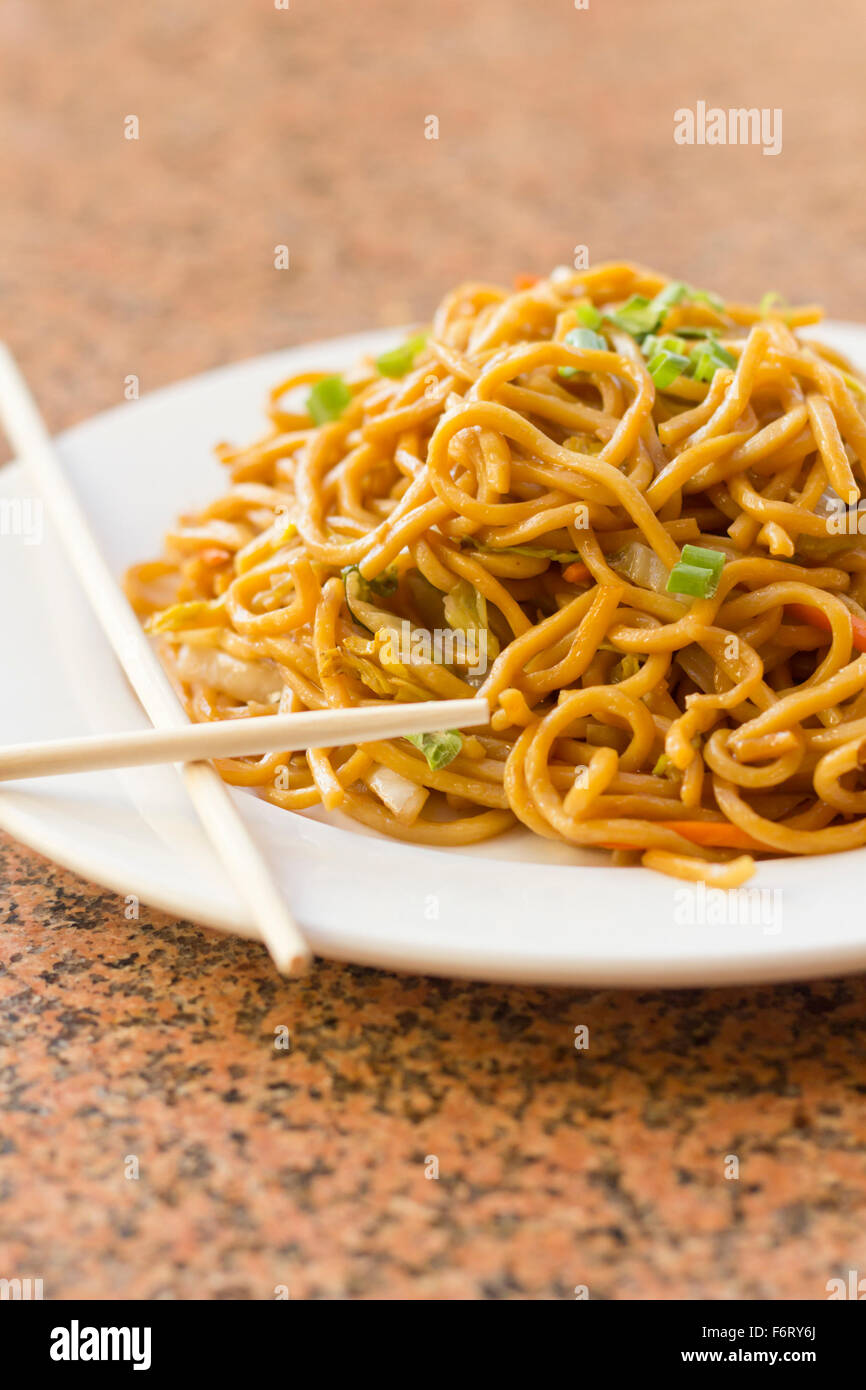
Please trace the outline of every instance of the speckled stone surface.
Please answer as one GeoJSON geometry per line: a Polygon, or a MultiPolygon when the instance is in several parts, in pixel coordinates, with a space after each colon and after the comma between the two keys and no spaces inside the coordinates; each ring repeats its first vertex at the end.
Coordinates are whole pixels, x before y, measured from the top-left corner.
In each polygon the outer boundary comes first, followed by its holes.
{"type": "MultiPolygon", "coordinates": [[[[280,982],[261,949],[143,909],[139,921],[125,921],[122,901],[0,836],[0,1277],[43,1277],[46,1298],[270,1298],[286,1287],[293,1298],[571,1298],[580,1284],[595,1298],[824,1298],[827,1279],[866,1268],[866,988],[863,979],[714,992],[557,992],[453,983],[321,963],[303,983],[280,982]],[[589,1028],[589,1050],[573,1047],[579,1026],[589,1028]]],[[[285,12],[262,0],[156,0],[147,6],[118,6],[111,0],[6,0],[0,10],[0,289],[4,328],[56,429],[116,403],[131,372],[143,389],[281,345],[424,315],[452,281],[546,267],[587,243],[594,258],[623,253],[742,296],[777,287],[795,297],[823,299],[836,316],[866,318],[865,218],[856,148],[864,116],[862,58],[866,13],[844,4],[593,0],[585,13],[565,1],[292,1],[285,12]],[[784,150],[676,148],[672,111],[696,102],[783,108],[784,150]],[[274,246],[289,246],[290,270],[274,270],[274,246]],[[424,141],[426,116],[439,116],[440,140],[424,141]],[[124,140],[126,116],[139,117],[140,139],[124,140]]]]}

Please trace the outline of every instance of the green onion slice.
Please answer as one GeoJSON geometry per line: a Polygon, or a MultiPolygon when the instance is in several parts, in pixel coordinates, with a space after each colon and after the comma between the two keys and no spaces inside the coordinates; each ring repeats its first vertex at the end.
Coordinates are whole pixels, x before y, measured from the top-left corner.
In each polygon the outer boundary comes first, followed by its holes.
{"type": "MultiPolygon", "coordinates": [[[[581,327],[569,331],[565,336],[564,343],[579,350],[609,350],[608,344],[602,335],[586,327],[581,327]]],[[[561,366],[558,370],[559,377],[568,378],[575,376],[580,369],[570,366],[561,366]]]]}
{"type": "Polygon", "coordinates": [[[776,291],[769,291],[762,296],[759,305],[759,311],[762,316],[769,314],[775,309],[781,309],[787,307],[788,302],[783,295],[776,291]]]}
{"type": "Polygon", "coordinates": [[[686,355],[688,351],[688,345],[684,339],[676,335],[668,334],[660,337],[654,334],[647,334],[641,342],[641,351],[644,356],[649,359],[662,350],[686,355]]]}
{"type": "Polygon", "coordinates": [[[708,569],[713,575],[717,583],[727,558],[724,552],[709,548],[687,544],[682,547],[681,561],[686,564],[708,569]]]}
{"type": "Polygon", "coordinates": [[[462,747],[462,736],[455,730],[407,735],[409,741],[422,752],[431,770],[438,770],[448,765],[458,756],[462,747]]]}
{"type": "Polygon", "coordinates": [[[664,390],[669,386],[690,367],[690,360],[687,356],[661,348],[650,360],[648,364],[648,370],[658,390],[664,390]]]}
{"type": "Polygon", "coordinates": [[[715,340],[700,349],[695,348],[694,376],[697,381],[711,381],[716,372],[720,367],[735,368],[737,364],[737,358],[715,340]]]}
{"type": "Polygon", "coordinates": [[[718,312],[723,312],[725,307],[725,302],[721,297],[712,292],[691,288],[688,294],[692,300],[705,303],[718,312]]]}
{"type": "Polygon", "coordinates": [[[715,339],[718,334],[718,329],[697,326],[685,325],[679,325],[677,328],[677,334],[683,338],[706,339],[715,339]]]}
{"type": "Polygon", "coordinates": [[[726,558],[723,552],[708,548],[688,544],[683,547],[681,560],[673,567],[666,587],[668,592],[701,598],[713,597],[717,589],[726,558]]]}
{"type": "Polygon", "coordinates": [[[603,321],[603,315],[594,305],[587,303],[575,305],[575,313],[577,318],[584,327],[594,330],[598,329],[601,325],[603,321]]]}
{"type": "Polygon", "coordinates": [[[323,378],[313,386],[306,400],[306,409],[316,424],[320,425],[339,419],[352,399],[350,390],[341,376],[337,375],[323,378]]]}
{"type": "Polygon", "coordinates": [[[667,592],[699,598],[710,598],[718,585],[711,570],[701,567],[678,562],[671,571],[667,586],[667,592]]]}
{"type": "Polygon", "coordinates": [[[606,316],[620,328],[632,336],[639,337],[654,330],[658,325],[660,314],[645,296],[634,295],[617,310],[606,316]]]}
{"type": "Polygon", "coordinates": [[[427,334],[420,334],[413,337],[403,344],[382,354],[376,359],[375,364],[380,374],[392,378],[399,378],[404,376],[411,368],[416,357],[426,345],[427,334]]]}
{"type": "Polygon", "coordinates": [[[644,296],[634,295],[618,310],[605,316],[636,338],[655,331],[672,306],[684,299],[705,302],[720,313],[724,308],[724,302],[717,296],[706,291],[694,289],[685,283],[672,281],[666,286],[650,301],[644,296]]]}
{"type": "Polygon", "coordinates": [[[651,307],[655,309],[658,316],[663,318],[668,309],[691,293],[689,287],[686,283],[672,281],[651,300],[651,307]]]}
{"type": "Polygon", "coordinates": [[[717,369],[717,365],[713,360],[710,354],[705,351],[695,356],[693,375],[696,380],[702,382],[706,382],[711,381],[717,369]]]}
{"type": "Polygon", "coordinates": [[[600,350],[605,351],[609,350],[608,345],[604,337],[598,333],[586,327],[581,327],[569,331],[565,336],[564,343],[579,350],[600,350]]]}

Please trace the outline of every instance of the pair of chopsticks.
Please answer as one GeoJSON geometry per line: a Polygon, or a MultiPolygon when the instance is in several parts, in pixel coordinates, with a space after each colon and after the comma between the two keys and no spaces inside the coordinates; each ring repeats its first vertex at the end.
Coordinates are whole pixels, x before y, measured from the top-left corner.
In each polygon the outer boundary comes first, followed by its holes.
{"type": "Polygon", "coordinates": [[[312,953],[261,853],[217,772],[205,759],[334,746],[489,723],[489,706],[484,698],[320,711],[191,724],[137,619],[104,560],[33,399],[10,351],[0,342],[0,418],[10,442],[36,482],[96,616],[154,728],[141,731],[23,745],[0,750],[0,780],[170,762],[179,764],[186,789],[211,843],[236,886],[278,970],[284,975],[301,975],[308,967],[312,953]]]}

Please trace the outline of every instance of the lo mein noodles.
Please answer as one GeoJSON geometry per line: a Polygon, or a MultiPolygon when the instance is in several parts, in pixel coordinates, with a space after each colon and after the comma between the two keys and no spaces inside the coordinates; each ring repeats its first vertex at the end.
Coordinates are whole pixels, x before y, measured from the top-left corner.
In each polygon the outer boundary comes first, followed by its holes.
{"type": "Polygon", "coordinates": [[[866,844],[866,554],[857,506],[866,473],[866,383],[840,354],[799,330],[821,316],[768,295],[758,306],[733,303],[630,264],[606,264],[587,270],[558,269],[547,279],[520,277],[513,293],[489,284],[464,284],[443,299],[428,330],[342,374],[297,372],[271,391],[268,432],[251,447],[217,446],[231,481],[227,493],[168,532],[163,558],[131,568],[126,586],[194,720],[396,701],[486,695],[492,713],[488,729],[219,762],[222,775],[293,811],[323,803],[381,832],[418,843],[456,847],[496,836],[520,822],[539,835],[612,852],[614,863],[640,863],[678,878],[729,888],[747,880],[758,856],[841,851],[866,844]]]}

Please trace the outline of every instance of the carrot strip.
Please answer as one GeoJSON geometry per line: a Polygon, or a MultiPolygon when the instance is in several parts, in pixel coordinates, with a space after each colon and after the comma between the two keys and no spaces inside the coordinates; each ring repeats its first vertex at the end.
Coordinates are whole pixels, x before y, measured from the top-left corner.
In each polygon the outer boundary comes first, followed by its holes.
{"type": "MultiPolygon", "coordinates": [[[[805,604],[795,603],[785,605],[792,615],[802,621],[822,631],[831,631],[831,624],[827,615],[821,610],[805,604]]],[[[866,651],[866,622],[851,613],[852,633],[852,641],[854,648],[862,653],[866,651]]]]}
{"type": "MultiPolygon", "coordinates": [[[[727,848],[768,852],[770,847],[755,840],[739,828],[728,822],[696,821],[653,821],[652,824],[675,831],[685,839],[707,848],[727,848]]],[[[610,842],[602,847],[607,850],[618,850],[632,849],[636,847],[610,842]]]]}
{"type": "Polygon", "coordinates": [[[657,822],[666,828],[673,830],[691,842],[709,848],[730,848],[748,850],[762,850],[766,851],[771,848],[754,839],[740,828],[728,822],[714,821],[678,821],[672,820],[657,822]]]}
{"type": "Polygon", "coordinates": [[[576,584],[584,582],[590,579],[591,575],[587,566],[581,562],[575,562],[568,565],[562,572],[562,576],[567,582],[576,584]]]}
{"type": "Polygon", "coordinates": [[[203,564],[214,568],[219,567],[228,562],[232,559],[231,552],[221,547],[212,547],[203,549],[199,553],[199,558],[203,564]]]}

